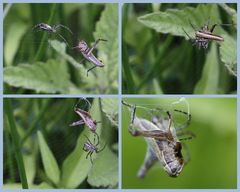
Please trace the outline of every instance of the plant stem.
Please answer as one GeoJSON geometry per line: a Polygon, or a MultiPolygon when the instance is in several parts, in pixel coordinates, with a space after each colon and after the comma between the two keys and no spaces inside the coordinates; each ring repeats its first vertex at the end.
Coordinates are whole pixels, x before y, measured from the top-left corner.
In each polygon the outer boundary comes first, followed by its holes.
{"type": "Polygon", "coordinates": [[[14,120],[13,112],[11,107],[11,103],[10,99],[6,99],[5,102],[6,111],[10,128],[10,131],[14,146],[15,152],[18,168],[20,175],[21,182],[22,184],[22,188],[24,189],[28,189],[28,184],[26,175],[25,170],[23,159],[21,152],[20,140],[15,123],[15,118],[14,120]]]}

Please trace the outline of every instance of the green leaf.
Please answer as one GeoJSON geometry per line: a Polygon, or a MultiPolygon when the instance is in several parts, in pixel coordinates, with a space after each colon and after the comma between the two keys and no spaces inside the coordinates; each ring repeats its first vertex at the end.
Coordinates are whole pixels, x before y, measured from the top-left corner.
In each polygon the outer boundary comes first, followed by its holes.
{"type": "Polygon", "coordinates": [[[107,146],[99,155],[94,163],[92,168],[88,176],[88,183],[96,187],[104,187],[113,188],[117,186],[118,182],[118,158],[107,146]]]}
{"type": "Polygon", "coordinates": [[[8,66],[12,65],[13,60],[15,56],[18,51],[21,40],[24,34],[26,33],[27,27],[26,23],[22,22],[14,22],[16,23],[12,23],[7,32],[6,34],[5,32],[6,38],[4,45],[4,49],[5,65],[8,66]]]}
{"type": "Polygon", "coordinates": [[[220,48],[220,56],[221,60],[225,65],[231,74],[237,77],[237,39],[233,38],[229,35],[225,34],[224,36],[223,34],[224,40],[225,41],[221,43],[220,48]]]}
{"type": "Polygon", "coordinates": [[[45,171],[45,173],[48,177],[53,183],[57,184],[59,183],[60,175],[60,171],[56,160],[53,154],[49,148],[41,132],[39,130],[37,133],[40,150],[42,159],[43,166],[45,171]]]}
{"type": "Polygon", "coordinates": [[[70,88],[74,86],[70,84],[70,77],[67,71],[67,67],[65,63],[55,60],[48,60],[46,63],[38,62],[32,65],[26,64],[21,64],[17,66],[12,67],[4,67],[4,82],[12,86],[35,90],[36,92],[53,93],[68,93],[70,88]]]}
{"type": "Polygon", "coordinates": [[[230,7],[226,4],[219,4],[219,6],[223,8],[232,18],[233,23],[236,28],[237,28],[237,11],[234,9],[230,7]]]}
{"type": "MultiPolygon", "coordinates": [[[[92,165],[90,161],[90,159],[86,159],[86,152],[83,151],[83,145],[86,139],[83,135],[88,135],[88,136],[92,141],[94,137],[94,135],[89,133],[88,127],[85,126],[84,130],[83,131],[80,135],[78,139],[77,144],[74,150],[65,160],[63,164],[62,171],[62,173],[61,184],[63,188],[71,188],[71,189],[75,188],[81,184],[84,181],[88,174],[90,170],[92,165]]],[[[98,100],[95,99],[91,108],[90,113],[93,118],[97,120],[99,120],[101,116],[101,112],[99,110],[99,105],[98,100]]],[[[101,129],[101,123],[99,123],[98,126],[97,131],[98,135],[100,135],[101,129]]],[[[77,127],[69,127],[69,129],[75,128],[74,129],[79,128],[77,127]]],[[[94,153],[92,156],[94,162],[95,155],[94,153]]]]}
{"type": "MultiPolygon", "coordinates": [[[[87,74],[87,70],[83,65],[78,62],[72,57],[66,53],[66,44],[62,42],[60,42],[56,40],[49,40],[49,43],[54,50],[60,55],[61,55],[61,59],[62,58],[69,62],[78,72],[82,82],[85,83],[89,84],[91,82],[95,82],[95,80],[94,76],[89,76],[89,77],[85,74],[87,74]]],[[[80,52],[79,54],[81,54],[80,52]]]]}
{"type": "Polygon", "coordinates": [[[101,99],[102,103],[102,109],[103,111],[111,122],[117,127],[118,127],[118,99],[114,98],[105,98],[101,99]]]}
{"type": "Polygon", "coordinates": [[[204,25],[205,24],[206,24],[209,18],[211,19],[211,23],[215,23],[220,21],[219,20],[218,8],[216,4],[199,4],[196,8],[190,7],[186,7],[186,8],[182,10],[174,9],[169,9],[164,12],[159,12],[147,14],[138,18],[138,21],[145,25],[146,26],[155,30],[158,32],[165,33],[169,33],[173,35],[179,36],[183,36],[187,38],[188,38],[186,34],[184,33],[183,28],[190,36],[194,36],[195,30],[191,27],[190,22],[198,29],[204,25]]]}
{"type": "Polygon", "coordinates": [[[207,55],[206,61],[204,65],[201,78],[198,82],[195,88],[194,93],[195,94],[217,94],[218,92],[219,74],[219,67],[217,51],[217,47],[215,43],[212,43],[210,51],[207,55]]]}
{"type": "Polygon", "coordinates": [[[96,40],[100,38],[105,39],[108,41],[106,42],[101,42],[97,45],[98,53],[98,58],[103,61],[103,63],[106,65],[102,68],[98,68],[96,71],[97,81],[95,81],[97,88],[98,86],[100,90],[105,90],[112,93],[114,92],[117,93],[118,89],[118,4],[106,4],[105,9],[102,13],[101,17],[99,21],[96,25],[96,30],[94,33],[95,40],[96,40]]]}

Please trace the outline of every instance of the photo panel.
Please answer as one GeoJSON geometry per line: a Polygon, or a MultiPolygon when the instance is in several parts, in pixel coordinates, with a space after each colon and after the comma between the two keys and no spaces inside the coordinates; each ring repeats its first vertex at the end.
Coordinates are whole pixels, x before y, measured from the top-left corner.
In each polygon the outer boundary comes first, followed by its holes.
{"type": "Polygon", "coordinates": [[[118,4],[106,3],[38,3],[15,3],[13,4],[4,4],[5,15],[3,23],[4,32],[3,36],[4,46],[3,56],[4,93],[7,94],[102,94],[118,94],[118,4]],[[7,5],[9,8],[7,12],[7,5]]]}
{"type": "Polygon", "coordinates": [[[96,188],[100,189],[109,188],[111,189],[118,188],[118,98],[9,98],[4,98],[4,118],[3,134],[4,138],[3,143],[4,150],[3,173],[3,189],[20,189],[24,188],[33,189],[92,189],[96,188]]]}
{"type": "Polygon", "coordinates": [[[185,3],[125,3],[122,9],[122,90],[123,94],[237,94],[237,3],[225,4],[213,3],[193,3],[189,4],[185,3]]]}
{"type": "Polygon", "coordinates": [[[124,189],[237,189],[237,98],[171,98],[122,98],[122,149],[122,188],[124,189]]]}

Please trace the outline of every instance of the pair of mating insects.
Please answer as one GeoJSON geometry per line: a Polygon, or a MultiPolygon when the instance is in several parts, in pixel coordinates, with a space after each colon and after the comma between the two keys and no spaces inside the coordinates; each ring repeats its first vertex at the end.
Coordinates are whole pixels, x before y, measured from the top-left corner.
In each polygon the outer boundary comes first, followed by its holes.
{"type": "Polygon", "coordinates": [[[153,166],[155,162],[159,161],[162,166],[169,176],[174,177],[178,176],[182,170],[184,166],[190,159],[189,153],[187,161],[185,162],[181,151],[183,146],[186,150],[187,149],[185,144],[181,141],[193,138],[195,136],[192,132],[188,131],[183,131],[183,129],[189,126],[191,119],[191,114],[180,110],[174,109],[175,112],[181,113],[187,116],[187,120],[182,125],[178,127],[174,127],[172,114],[168,111],[164,111],[163,109],[157,108],[152,109],[141,106],[131,105],[122,100],[122,104],[126,106],[130,109],[131,114],[131,118],[130,125],[128,129],[132,136],[143,136],[147,143],[147,151],[145,159],[143,163],[138,172],[138,178],[144,178],[148,170],[153,166]],[[160,115],[154,116],[152,114],[152,120],[150,121],[144,118],[137,118],[136,113],[137,108],[142,108],[153,114],[153,112],[166,112],[167,117],[158,116],[160,115]],[[181,136],[186,136],[180,139],[177,138],[181,136]]]}
{"type": "MultiPolygon", "coordinates": [[[[88,47],[87,43],[83,40],[80,41],[77,46],[72,48],[72,49],[76,49],[80,51],[84,57],[86,59],[93,64],[94,64],[94,66],[87,70],[87,75],[88,77],[88,72],[97,67],[104,67],[104,65],[102,61],[96,58],[92,52],[96,48],[97,44],[101,41],[108,41],[104,39],[97,39],[91,48],[89,47],[88,47]]],[[[71,30],[67,27],[63,25],[59,24],[58,24],[51,26],[47,24],[43,23],[42,23],[35,25],[32,29],[33,31],[37,30],[38,31],[45,31],[49,33],[50,34],[54,34],[58,35],[61,39],[63,39],[65,43],[69,46],[66,40],[62,35],[58,33],[59,28],[63,28],[70,32],[72,34],[73,34],[71,30]]],[[[81,63],[84,59],[79,62],[81,63]]]]}
{"type": "MultiPolygon", "coordinates": [[[[89,156],[90,158],[91,163],[93,163],[92,155],[94,152],[97,153],[103,151],[106,146],[106,143],[100,150],[98,146],[100,145],[99,136],[96,131],[98,122],[91,117],[90,113],[79,108],[77,103],[74,108],[74,110],[81,118],[81,120],[74,122],[71,124],[69,125],[71,126],[86,125],[89,129],[94,135],[94,140],[92,143],[90,140],[85,134],[84,136],[86,137],[87,141],[84,143],[83,148],[83,149],[86,153],[87,151],[86,160],[89,156]],[[97,136],[97,141],[96,139],[97,136]]],[[[91,106],[91,105],[87,99],[83,99],[89,106],[90,108],[91,106]]]]}

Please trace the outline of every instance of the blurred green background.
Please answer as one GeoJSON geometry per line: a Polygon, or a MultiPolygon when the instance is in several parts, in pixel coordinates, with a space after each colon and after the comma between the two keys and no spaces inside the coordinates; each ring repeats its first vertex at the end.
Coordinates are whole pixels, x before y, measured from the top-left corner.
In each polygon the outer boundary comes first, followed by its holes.
{"type": "MultiPolygon", "coordinates": [[[[122,185],[124,189],[129,188],[137,188],[135,189],[146,188],[150,189],[159,188],[170,188],[175,189],[179,188],[194,189],[214,189],[237,188],[237,100],[234,98],[186,98],[190,106],[190,112],[192,116],[192,121],[188,129],[197,135],[195,139],[185,141],[189,150],[191,161],[185,166],[180,174],[177,178],[170,178],[167,174],[161,167],[158,161],[149,171],[143,180],[137,178],[137,173],[145,157],[146,149],[146,141],[141,137],[132,137],[128,131],[130,120],[130,113],[126,106],[122,106],[122,161],[122,185]]],[[[169,110],[173,109],[171,103],[178,100],[179,98],[162,99],[152,98],[143,98],[145,99],[136,98],[126,99],[122,99],[129,103],[152,108],[157,107],[163,107],[169,110]]],[[[186,106],[183,104],[178,104],[173,106],[174,108],[186,111],[186,106]]],[[[142,117],[144,113],[137,109],[137,116],[142,117]]]]}
{"type": "Polygon", "coordinates": [[[87,98],[92,105],[90,107],[82,100],[79,102],[78,107],[89,112],[93,119],[102,122],[97,124],[97,132],[100,137],[100,149],[106,143],[106,148],[101,152],[97,154],[93,154],[93,164],[91,164],[90,159],[86,159],[87,154],[83,149],[83,143],[87,141],[84,135],[87,135],[93,143],[94,137],[88,127],[84,125],[73,127],[68,125],[81,119],[74,111],[74,106],[80,99],[75,98],[68,99],[58,98],[52,99],[44,98],[40,99],[30,98],[21,98],[17,99],[4,99],[4,124],[3,131],[4,141],[3,139],[4,147],[3,176],[4,189],[22,189],[20,175],[21,171],[18,170],[16,154],[16,148],[15,141],[19,142],[19,149],[24,162],[28,185],[30,189],[37,189],[66,188],[70,189],[81,188],[116,188],[118,184],[118,111],[118,99],[110,98],[104,99],[94,98],[87,98]],[[9,108],[12,108],[13,115],[16,126],[15,133],[9,123],[9,108]],[[18,138],[14,137],[14,133],[19,134],[18,138]],[[109,161],[115,162],[109,166],[109,161]],[[109,169],[105,169],[107,165],[109,169]]]}
{"type": "Polygon", "coordinates": [[[59,3],[55,4],[49,3],[34,3],[30,4],[24,3],[16,4],[4,4],[3,32],[4,52],[3,56],[4,70],[4,93],[13,94],[56,93],[60,94],[99,93],[117,93],[118,89],[118,4],[103,4],[59,3]],[[90,72],[87,78],[87,70],[94,65],[86,60],[82,61],[83,57],[80,52],[71,48],[77,46],[80,40],[84,40],[90,48],[98,38],[106,39],[108,42],[100,42],[92,53],[106,65],[102,68],[96,68],[90,72]],[[49,34],[45,31],[33,32],[31,28],[40,23],[45,23],[51,26],[55,24],[60,24],[69,28],[74,34],[70,34],[65,28],[60,28],[57,32],[65,38],[69,46],[56,34],[49,34]]]}
{"type": "Polygon", "coordinates": [[[137,4],[124,4],[122,14],[122,77],[123,81],[122,92],[130,94],[202,94],[220,94],[225,93],[232,94],[236,94],[237,72],[237,4],[206,4],[164,3],[160,4],[156,3],[149,4],[139,3],[137,4]],[[209,27],[216,23],[221,24],[229,24],[234,23],[234,26],[218,26],[214,29],[213,33],[224,37],[225,42],[210,42],[208,49],[204,50],[203,48],[199,49],[197,46],[193,46],[191,42],[184,32],[183,29],[193,38],[195,38],[195,30],[191,27],[190,22],[194,25],[197,31],[206,24],[209,18],[210,20],[209,27]]]}

